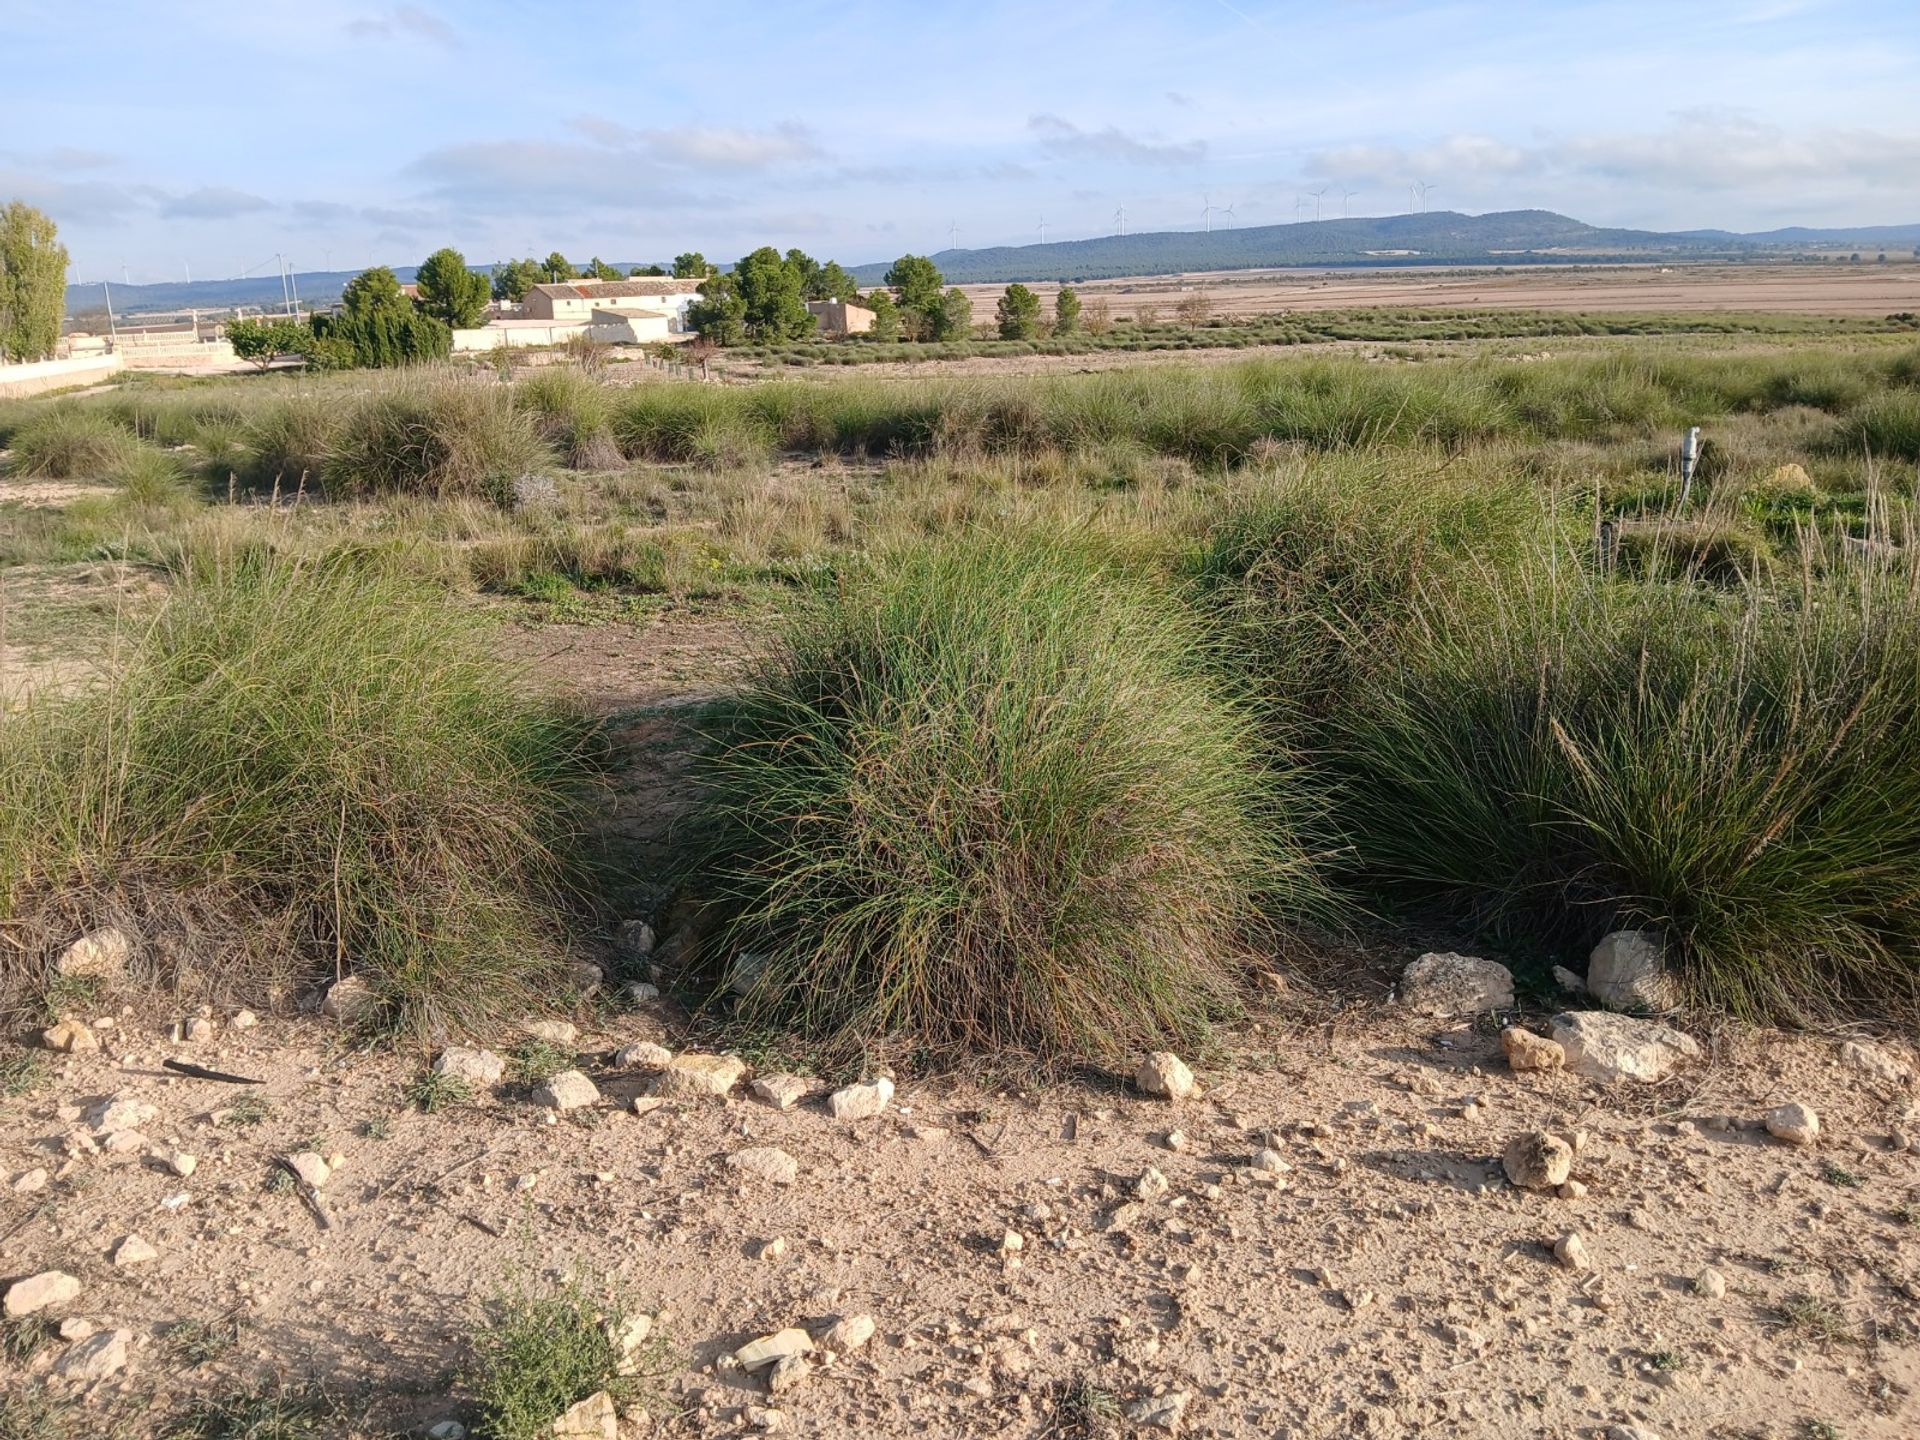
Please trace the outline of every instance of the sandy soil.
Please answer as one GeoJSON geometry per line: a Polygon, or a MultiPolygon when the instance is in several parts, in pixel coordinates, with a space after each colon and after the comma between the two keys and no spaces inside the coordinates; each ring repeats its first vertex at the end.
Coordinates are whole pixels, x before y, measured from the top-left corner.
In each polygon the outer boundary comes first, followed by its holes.
{"type": "MultiPolygon", "coordinates": [[[[1116,317],[1154,306],[1167,321],[1181,296],[1204,289],[1219,315],[1263,315],[1279,311],[1366,308],[1498,308],[1608,312],[1746,311],[1877,316],[1920,309],[1920,263],[1905,258],[1890,264],[1775,266],[1620,266],[1368,271],[1239,271],[1093,281],[1077,286],[1085,301],[1104,296],[1116,317]]],[[[973,301],[976,320],[989,319],[1004,285],[961,286],[973,301]]],[[[1049,311],[1058,285],[1033,284],[1049,311]]]]}
{"type": "Polygon", "coordinates": [[[1133,1434],[1130,1422],[1076,1422],[1066,1397],[1084,1386],[1126,1404],[1165,1389],[1190,1395],[1182,1434],[1217,1436],[1588,1436],[1630,1422],[1672,1437],[1802,1437],[1818,1421],[1855,1440],[1920,1430],[1920,1237],[1901,1208],[1920,1200],[1920,1159],[1888,1141],[1913,1097],[1840,1067],[1832,1040],[1723,1032],[1710,1063],[1660,1087],[1607,1088],[1564,1074],[1509,1074],[1488,1025],[1448,1027],[1352,996],[1344,1008],[1283,1003],[1199,1069],[1206,1097],[1174,1105],[1099,1079],[1032,1090],[910,1079],[878,1119],[836,1124],[817,1099],[785,1114],[743,1095],[623,1111],[648,1078],[607,1070],[603,1051],[643,1037],[681,1045],[682,1017],[670,1008],[584,1018],[603,1103],[562,1119],[508,1090],[480,1105],[425,1116],[400,1098],[419,1060],[353,1050],[322,1020],[281,1020],[186,1047],[135,1016],[104,1032],[108,1053],[63,1061],[54,1082],[0,1114],[0,1162],[8,1178],[48,1167],[48,1189],[0,1199],[0,1276],[59,1266],[86,1287],[64,1312],[134,1332],[134,1365],[91,1397],[103,1418],[271,1372],[366,1389],[382,1423],[417,1428],[459,1412],[446,1383],[484,1301],[517,1278],[583,1275],[652,1309],[680,1354],[655,1410],[663,1434],[729,1433],[765,1386],[715,1362],[755,1334],[869,1312],[879,1324],[874,1343],[779,1399],[794,1433],[827,1436],[1133,1434]],[[195,1153],[200,1167],[185,1181],[134,1154],[62,1156],[84,1106],[110,1094],[139,1096],[158,1111],[142,1131],[154,1149],[195,1153]],[[1510,1135],[1535,1126],[1587,1132],[1577,1201],[1512,1189],[1495,1159],[1510,1135]],[[265,1189],[274,1156],[309,1145],[344,1157],[323,1195],[332,1228],[322,1231],[295,1195],[265,1189]],[[239,1087],[169,1076],[157,1064],[169,1054],[259,1079],[272,1113],[253,1127],[214,1123],[239,1087]],[[240,1344],[210,1365],[185,1364],[166,1337],[184,1319],[239,1322],[240,1344]],[[1827,1135],[1810,1150],[1769,1139],[1753,1122],[1787,1096],[1818,1107],[1827,1135]],[[749,1145],[782,1147],[800,1166],[791,1187],[741,1175],[725,1158],[749,1145]],[[1292,1163],[1285,1188],[1259,1182],[1246,1167],[1264,1144],[1292,1163]],[[116,1270],[107,1255],[130,1232],[160,1252],[149,1266],[116,1270]],[[1549,1251],[1569,1229],[1584,1235],[1594,1269],[1570,1272],[1549,1251]],[[1144,1204],[1131,1197],[1150,1168],[1170,1187],[1144,1204]],[[1695,1293],[1708,1266],[1726,1277],[1724,1298],[1695,1293]],[[1016,1270],[1001,1250],[1009,1229],[1025,1240],[1016,1270]]]}

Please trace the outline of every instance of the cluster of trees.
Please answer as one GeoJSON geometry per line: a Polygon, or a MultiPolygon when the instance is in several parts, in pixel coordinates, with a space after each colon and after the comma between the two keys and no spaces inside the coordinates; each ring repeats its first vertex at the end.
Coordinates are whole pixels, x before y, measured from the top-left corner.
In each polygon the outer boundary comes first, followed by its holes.
{"type": "Polygon", "coordinates": [[[31,361],[51,356],[58,345],[64,313],[68,251],[58,242],[56,225],[48,216],[16,199],[0,210],[0,358],[12,361],[31,361]]]}
{"type": "Polygon", "coordinates": [[[451,354],[452,330],[480,323],[492,289],[488,277],[470,270],[460,252],[444,247],[421,264],[416,275],[417,298],[408,297],[391,268],[378,266],[361,273],[345,287],[338,312],[317,314],[307,321],[268,317],[230,321],[225,331],[237,355],[265,369],[285,357],[298,356],[315,369],[383,368],[443,358],[451,354]]]}
{"type": "Polygon", "coordinates": [[[818,321],[807,309],[807,301],[859,300],[859,290],[851,275],[834,260],[822,264],[795,247],[784,254],[767,245],[740,259],[729,272],[721,273],[696,251],[677,256],[672,271],[677,278],[701,278],[700,299],[688,308],[687,321],[710,343],[733,346],[747,340],[774,341],[800,339],[814,331],[818,321]]]}
{"type": "Polygon", "coordinates": [[[521,303],[530,289],[536,285],[582,279],[609,281],[632,277],[663,276],[668,272],[658,265],[633,268],[624,275],[615,267],[595,256],[578,268],[557,250],[543,260],[529,258],[509,261],[494,267],[491,273],[491,296],[494,300],[521,303]]]}
{"type": "Polygon", "coordinates": [[[1082,329],[1083,306],[1077,291],[1065,286],[1057,293],[1051,327],[1047,326],[1042,317],[1042,306],[1038,296],[1022,283],[1008,285],[996,307],[997,334],[1004,339],[1036,339],[1046,332],[1055,335],[1069,335],[1082,329]]]}

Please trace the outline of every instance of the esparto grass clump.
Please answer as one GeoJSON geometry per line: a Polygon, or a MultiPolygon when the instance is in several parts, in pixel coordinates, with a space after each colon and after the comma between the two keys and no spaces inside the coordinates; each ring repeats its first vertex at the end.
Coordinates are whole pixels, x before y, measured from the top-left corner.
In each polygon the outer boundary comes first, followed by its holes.
{"type": "Polygon", "coordinates": [[[590,777],[585,724],[537,696],[493,653],[485,633],[427,588],[362,555],[299,561],[261,549],[186,565],[159,617],[133,638],[100,686],[36,700],[0,724],[0,923],[17,943],[0,948],[0,1001],[18,1010],[45,979],[42,959],[100,915],[124,917],[152,935],[146,979],[261,1006],[348,969],[367,978],[395,1023],[470,1028],[531,1003],[557,969],[576,803],[590,777]]]}
{"type": "Polygon", "coordinates": [[[1265,905],[1295,917],[1323,914],[1327,899],[1309,855],[1309,806],[1292,804],[1286,779],[1261,767],[1252,720],[1221,690],[1204,633],[1178,602],[1079,543],[977,535],[933,545],[885,564],[798,620],[719,720],[706,773],[705,860],[698,891],[726,921],[711,984],[740,981],[739,1016],[749,1024],[786,1023],[829,1055],[893,1044],[948,1058],[989,1051],[1035,1058],[1113,1057],[1145,1045],[1201,1042],[1211,1019],[1230,1004],[1232,969],[1265,905]]]}

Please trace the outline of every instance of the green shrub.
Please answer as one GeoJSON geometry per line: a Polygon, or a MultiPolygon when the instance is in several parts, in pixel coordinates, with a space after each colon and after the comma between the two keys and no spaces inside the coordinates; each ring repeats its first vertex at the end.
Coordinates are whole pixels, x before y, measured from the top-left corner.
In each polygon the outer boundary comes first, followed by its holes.
{"type": "Polygon", "coordinates": [[[740,1010],[747,1022],[788,1021],[832,1054],[893,1040],[950,1056],[969,1051],[1108,1057],[1170,1041],[1195,1043],[1229,995],[1228,970],[1262,895],[1289,917],[1320,913],[1327,898],[1306,857],[1302,813],[1282,802],[1282,782],[1259,771],[1250,720],[1218,691],[1198,623],[1166,593],[1116,573],[1083,547],[980,536],[908,554],[799,619],[717,723],[709,765],[701,891],[729,922],[723,954],[757,956],[740,1010]]]}
{"type": "Polygon", "coordinates": [[[553,457],[528,411],[514,404],[512,393],[504,387],[445,373],[415,374],[384,382],[365,394],[334,433],[322,471],[329,489],[345,495],[404,493],[439,497],[467,495],[506,500],[515,477],[547,468],[553,457]]]}
{"type": "Polygon", "coordinates": [[[611,426],[611,411],[605,387],[572,364],[542,366],[518,386],[519,400],[536,414],[543,437],[560,451],[569,467],[578,470],[615,470],[623,468],[625,463],[611,426]]]}
{"type": "Polygon", "coordinates": [[[1835,442],[1836,447],[1857,456],[1864,453],[1878,458],[1920,462],[1920,392],[1901,391],[1882,395],[1868,402],[1843,426],[1835,442]]]}
{"type": "Polygon", "coordinates": [[[1454,625],[1441,613],[1405,632],[1392,670],[1358,687],[1330,724],[1327,748],[1341,782],[1338,814],[1351,833],[1365,883],[1525,948],[1581,951],[1610,929],[1648,924],[1668,932],[1700,997],[1752,1016],[1793,1019],[1862,1003],[1868,1012],[1913,1004],[1920,922],[1920,602],[1907,576],[1868,576],[1808,591],[1797,603],[1762,591],[1723,599],[1676,587],[1578,581],[1514,586],[1497,624],[1454,625]]]}
{"type": "Polygon", "coordinates": [[[18,427],[12,437],[10,472],[19,476],[57,478],[103,478],[144,448],[141,442],[103,410],[71,402],[61,402],[40,411],[18,427]]]}
{"type": "MultiPolygon", "coordinates": [[[[269,1004],[279,983],[330,978],[340,962],[362,972],[401,1022],[465,1028],[534,1003],[555,967],[561,846],[573,832],[572,794],[583,778],[582,727],[529,694],[474,621],[433,593],[363,557],[301,563],[257,549],[219,565],[188,562],[159,618],[134,643],[110,683],[67,699],[44,701],[0,723],[0,919],[52,946],[80,914],[133,914],[138,924],[182,928],[196,944],[163,948],[182,969],[160,977],[269,1004]]],[[[0,997],[19,1005],[41,980],[34,950],[0,950],[0,997]]]]}
{"type": "Polygon", "coordinates": [[[534,1440],[553,1435],[554,1420],[571,1406],[602,1390],[620,1402],[637,1393],[645,1376],[625,1373],[608,1331],[621,1325],[624,1315],[597,1304],[576,1284],[548,1296],[511,1292],[495,1300],[487,1322],[476,1334],[465,1380],[480,1410],[481,1434],[488,1440],[534,1440]]]}

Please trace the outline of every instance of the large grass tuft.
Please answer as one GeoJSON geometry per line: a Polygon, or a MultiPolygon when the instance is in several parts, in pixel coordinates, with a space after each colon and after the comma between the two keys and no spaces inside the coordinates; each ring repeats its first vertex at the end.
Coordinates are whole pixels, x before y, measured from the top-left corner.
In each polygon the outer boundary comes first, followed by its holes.
{"type": "Polygon", "coordinates": [[[1912,1011],[1920,990],[1920,604],[1906,577],[1881,576],[1809,584],[1798,596],[1754,590],[1730,596],[1622,581],[1512,587],[1492,624],[1461,625],[1440,614],[1407,634],[1388,671],[1356,689],[1330,726],[1329,749],[1343,781],[1339,809],[1369,884],[1532,951],[1579,954],[1606,930],[1643,925],[1664,929],[1699,997],[1754,1017],[1797,1019],[1849,1009],[1912,1011]]]}
{"type": "Polygon", "coordinates": [[[99,479],[129,464],[146,447],[103,410],[66,402],[52,404],[24,421],[12,435],[10,473],[26,477],[99,479]]]}
{"type": "Polygon", "coordinates": [[[572,365],[549,365],[540,368],[518,386],[519,400],[535,414],[541,433],[562,454],[569,468],[586,471],[624,470],[626,463],[614,436],[607,388],[580,368],[572,365]]]}
{"type": "Polygon", "coordinates": [[[337,969],[364,973],[397,1018],[421,1027],[474,1025],[531,1003],[557,962],[554,903],[563,873],[555,848],[572,827],[570,796],[582,773],[581,727],[537,698],[491,653],[486,635],[437,595],[363,557],[303,563],[254,549],[241,557],[187,562],[172,597],[149,630],[130,641],[107,683],[71,698],[44,700],[0,723],[0,923],[40,944],[0,946],[0,995],[19,1005],[42,978],[39,957],[98,915],[128,916],[167,942],[146,949],[157,979],[272,1004],[285,983],[331,979],[337,969]]]}
{"type": "Polygon", "coordinates": [[[1111,1057],[1145,1045],[1198,1042],[1228,995],[1230,967],[1263,894],[1291,915],[1318,914],[1326,901],[1299,834],[1301,815],[1278,803],[1279,782],[1259,769],[1252,724],[1207,671],[1208,644],[1191,615],[1164,591],[1119,573],[1084,546],[975,536],[910,553],[799,620],[724,716],[709,771],[707,896],[730,918],[725,953],[757,956],[740,1009],[748,1022],[789,1021],[830,1054],[894,1042],[949,1056],[972,1052],[1111,1057]]]}
{"type": "Polygon", "coordinates": [[[510,389],[482,378],[440,373],[413,373],[386,380],[364,394],[331,438],[322,468],[328,490],[347,496],[393,493],[446,497],[470,495],[505,500],[516,477],[548,467],[553,458],[529,411],[516,405],[510,389]]]}

